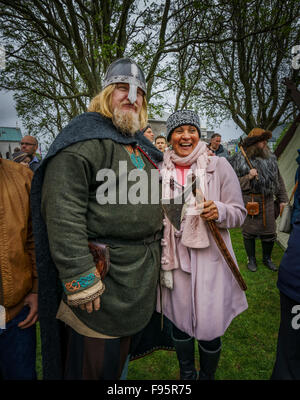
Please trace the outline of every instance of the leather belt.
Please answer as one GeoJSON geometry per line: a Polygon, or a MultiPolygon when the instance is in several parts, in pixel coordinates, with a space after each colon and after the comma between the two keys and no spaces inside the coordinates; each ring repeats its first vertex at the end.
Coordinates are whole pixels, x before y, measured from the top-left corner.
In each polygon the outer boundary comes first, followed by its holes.
{"type": "Polygon", "coordinates": [[[89,238],[89,241],[90,240],[102,243],[109,245],[148,245],[152,243],[161,239],[163,235],[161,230],[152,235],[142,240],[140,239],[129,239],[109,238],[105,237],[101,238],[89,238]]]}

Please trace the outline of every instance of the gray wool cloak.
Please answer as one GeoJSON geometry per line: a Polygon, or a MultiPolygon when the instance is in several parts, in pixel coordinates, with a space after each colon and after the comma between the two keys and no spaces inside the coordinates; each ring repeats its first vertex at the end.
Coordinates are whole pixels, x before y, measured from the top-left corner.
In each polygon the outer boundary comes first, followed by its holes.
{"type": "MultiPolygon", "coordinates": [[[[155,164],[162,160],[163,154],[159,151],[143,136],[142,132],[137,133],[134,137],[127,137],[118,132],[110,120],[95,112],[87,112],[76,117],[60,132],[51,146],[46,156],[35,173],[32,183],[31,194],[31,202],[34,238],[35,238],[36,257],[39,283],[39,319],[42,343],[43,375],[44,379],[62,379],[62,349],[61,349],[63,330],[63,324],[56,317],[57,309],[62,297],[62,285],[58,276],[58,272],[50,254],[49,243],[47,232],[47,228],[41,214],[41,205],[42,189],[45,172],[49,160],[67,147],[82,141],[97,139],[109,139],[117,143],[134,145],[138,144],[150,160],[155,164]]],[[[160,321],[156,318],[156,324],[160,321]]],[[[144,352],[143,348],[140,352],[144,352]]]]}

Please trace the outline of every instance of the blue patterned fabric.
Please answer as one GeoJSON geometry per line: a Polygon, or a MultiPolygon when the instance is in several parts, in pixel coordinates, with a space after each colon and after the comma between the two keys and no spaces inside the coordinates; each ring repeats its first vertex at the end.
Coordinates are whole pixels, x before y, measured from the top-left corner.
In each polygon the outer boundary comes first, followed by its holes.
{"type": "Polygon", "coordinates": [[[92,286],[91,285],[95,279],[95,274],[93,273],[91,273],[86,276],[82,276],[78,279],[71,282],[65,282],[63,285],[65,293],[69,294],[70,293],[77,291],[80,288],[84,289],[90,286],[92,286]]]}

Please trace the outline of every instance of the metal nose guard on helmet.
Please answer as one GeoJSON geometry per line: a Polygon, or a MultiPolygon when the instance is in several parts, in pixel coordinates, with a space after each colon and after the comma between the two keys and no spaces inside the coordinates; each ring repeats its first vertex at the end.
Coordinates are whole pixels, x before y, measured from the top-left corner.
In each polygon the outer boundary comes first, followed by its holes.
{"type": "Polygon", "coordinates": [[[146,83],[145,78],[143,72],[139,66],[135,62],[128,58],[122,58],[124,59],[119,59],[113,62],[108,68],[104,78],[103,87],[104,88],[111,84],[116,83],[129,83],[129,89],[128,98],[131,104],[134,104],[137,98],[137,89],[140,88],[146,95],[146,83]]]}

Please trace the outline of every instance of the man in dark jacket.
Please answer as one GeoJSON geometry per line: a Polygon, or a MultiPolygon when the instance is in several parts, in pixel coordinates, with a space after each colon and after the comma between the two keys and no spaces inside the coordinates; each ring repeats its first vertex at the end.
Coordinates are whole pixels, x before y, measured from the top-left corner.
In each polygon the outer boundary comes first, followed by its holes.
{"type": "Polygon", "coordinates": [[[26,153],[30,155],[31,159],[29,163],[29,165],[30,169],[34,172],[36,171],[40,164],[40,160],[39,159],[36,155],[36,151],[38,148],[38,142],[36,138],[33,136],[27,135],[22,138],[22,139],[20,143],[21,147],[21,151],[26,153]]]}
{"type": "Polygon", "coordinates": [[[280,210],[282,210],[288,199],[284,183],[278,168],[277,159],[270,151],[267,145],[267,141],[272,137],[272,133],[266,130],[254,127],[241,144],[252,167],[250,167],[242,152],[235,153],[229,160],[237,175],[240,181],[241,187],[246,208],[248,209],[251,204],[256,203],[255,210],[255,214],[249,215],[249,211],[242,229],[245,249],[248,257],[248,269],[253,272],[257,271],[257,266],[255,254],[255,238],[260,237],[262,245],[264,265],[273,271],[277,271],[277,268],[272,261],[271,256],[272,251],[276,237],[276,231],[274,201],[274,195],[280,204],[280,210]]]}
{"type": "Polygon", "coordinates": [[[110,65],[105,76],[102,90],[92,101],[87,112],[77,117],[59,134],[34,177],[32,193],[33,218],[36,241],[40,297],[39,311],[42,343],[43,369],[44,379],[118,379],[128,354],[132,354],[140,333],[150,320],[156,305],[156,292],[160,262],[160,243],[163,215],[158,201],[150,202],[153,197],[159,199],[159,185],[157,163],[162,159],[162,155],[140,131],[147,125],[146,85],[143,73],[139,66],[130,59],[120,59],[110,65]],[[106,246],[106,261],[109,268],[106,275],[100,275],[89,249],[90,240],[106,246]],[[138,197],[136,178],[146,179],[157,174],[154,185],[149,184],[139,188],[145,196],[138,197]],[[63,340],[61,321],[66,324],[65,340],[63,340]]]}
{"type": "MultiPolygon", "coordinates": [[[[278,380],[300,380],[300,244],[300,190],[295,192],[294,201],[294,208],[292,217],[293,227],[289,238],[288,245],[280,264],[277,285],[280,292],[281,316],[278,336],[276,360],[271,379],[278,380]]],[[[299,166],[297,172],[296,177],[299,183],[299,166]]]]}
{"type": "Polygon", "coordinates": [[[229,155],[228,151],[224,147],[221,143],[221,135],[217,133],[216,133],[211,136],[210,143],[208,146],[209,149],[216,155],[220,157],[225,157],[226,159],[229,155]]]}

